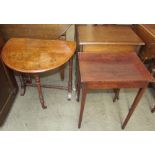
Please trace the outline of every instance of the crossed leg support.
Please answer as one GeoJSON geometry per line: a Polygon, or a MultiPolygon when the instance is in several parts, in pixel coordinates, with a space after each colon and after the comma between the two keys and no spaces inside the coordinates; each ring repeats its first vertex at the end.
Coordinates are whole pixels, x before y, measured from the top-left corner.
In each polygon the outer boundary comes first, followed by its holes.
{"type": "MultiPolygon", "coordinates": [[[[48,107],[46,105],[45,107],[44,96],[43,98],[42,88],[39,75],[38,74],[34,74],[36,86],[37,86],[39,97],[42,108],[45,109],[48,107]]],[[[67,89],[68,91],[68,100],[71,100],[72,88],[72,77],[73,61],[73,56],[69,61],[69,77],[67,89]]],[[[26,85],[27,83],[25,77],[23,73],[20,73],[19,76],[21,87],[21,95],[22,97],[25,93],[26,89],[26,85]]],[[[61,74],[61,78],[63,81],[64,77],[64,64],[61,69],[62,70],[61,74]]]]}

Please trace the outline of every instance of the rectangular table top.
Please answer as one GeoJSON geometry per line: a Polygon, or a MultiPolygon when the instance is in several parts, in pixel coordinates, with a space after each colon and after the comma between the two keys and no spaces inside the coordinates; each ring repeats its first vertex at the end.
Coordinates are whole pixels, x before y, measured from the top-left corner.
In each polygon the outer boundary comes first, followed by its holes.
{"type": "Polygon", "coordinates": [[[128,45],[144,45],[145,43],[137,35],[132,29],[130,26],[114,25],[96,26],[80,25],[78,26],[77,27],[77,35],[78,41],[80,45],[91,44],[118,44],[123,45],[121,44],[128,45]]]}
{"type": "Polygon", "coordinates": [[[154,38],[155,38],[155,24],[140,24],[141,28],[142,26],[144,30],[148,33],[154,38]]]}
{"type": "Polygon", "coordinates": [[[113,53],[89,53],[79,52],[78,55],[79,62],[79,66],[81,78],[81,82],[108,82],[106,83],[115,82],[148,82],[153,80],[153,78],[149,72],[136,54],[137,53],[124,53],[126,54],[121,53],[117,54],[113,53]]]}

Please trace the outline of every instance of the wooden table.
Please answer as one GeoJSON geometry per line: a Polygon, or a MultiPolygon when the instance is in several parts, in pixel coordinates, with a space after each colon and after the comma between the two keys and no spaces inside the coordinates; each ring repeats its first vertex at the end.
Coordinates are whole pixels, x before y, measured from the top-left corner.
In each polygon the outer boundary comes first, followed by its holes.
{"type": "Polygon", "coordinates": [[[108,52],[124,52],[122,53],[132,52],[134,51],[139,52],[140,47],[145,44],[137,35],[132,29],[130,26],[114,25],[93,26],[83,25],[77,25],[76,28],[76,38],[78,47],[78,51],[83,52],[81,51],[88,52],[108,52]]]}
{"type": "Polygon", "coordinates": [[[137,34],[143,39],[145,43],[145,47],[143,48],[142,49],[141,54],[140,52],[140,57],[144,63],[147,60],[154,59],[155,57],[155,24],[137,24],[133,26],[134,29],[137,34]]]}
{"type": "MultiPolygon", "coordinates": [[[[155,24],[137,24],[133,26],[134,29],[137,34],[145,41],[145,45],[142,49],[139,55],[142,61],[145,62],[148,60],[149,60],[148,67],[150,71],[151,72],[155,75],[155,65],[154,61],[155,57],[155,24]]],[[[155,104],[153,108],[152,108],[151,112],[155,112],[155,104]]],[[[153,83],[151,84],[154,89],[155,87],[155,83],[153,83]]]]}
{"type": "MultiPolygon", "coordinates": [[[[55,40],[59,39],[62,40],[66,40],[66,34],[68,29],[70,28],[71,24],[0,24],[0,29],[5,42],[12,38],[25,38],[42,39],[46,39],[55,40]]],[[[65,66],[64,65],[60,67],[60,74],[61,80],[64,80],[65,76],[64,70],[65,66]]],[[[32,81],[31,80],[30,76],[27,73],[23,78],[28,82],[32,81]]]]}
{"type": "Polygon", "coordinates": [[[129,53],[96,53],[92,53],[78,52],[79,68],[78,80],[77,91],[78,89],[77,95],[77,99],[79,102],[80,91],[81,85],[82,87],[82,94],[81,107],[78,126],[80,129],[85,103],[86,97],[88,90],[93,89],[110,89],[115,88],[113,89],[122,88],[139,88],[139,90],[135,99],[124,122],[123,121],[122,129],[124,129],[131,116],[138,104],[149,82],[153,80],[152,76],[151,75],[147,70],[136,54],[136,53],[133,52],[129,53]]]}
{"type": "Polygon", "coordinates": [[[75,42],[68,41],[52,40],[29,39],[27,38],[11,38],[5,45],[2,51],[2,57],[4,64],[13,70],[14,70],[21,73],[27,73],[32,74],[34,75],[36,84],[28,84],[23,81],[21,86],[24,90],[25,93],[25,91],[26,85],[33,86],[37,86],[39,94],[40,101],[42,106],[42,108],[46,108],[45,103],[44,105],[44,100],[41,87],[67,89],[69,98],[71,97],[72,85],[72,66],[73,64],[72,59],[76,46],[75,42]],[[39,74],[45,72],[52,70],[61,66],[67,62],[69,61],[69,79],[68,86],[69,87],[65,88],[61,86],[41,85],[40,80],[39,74]]]}

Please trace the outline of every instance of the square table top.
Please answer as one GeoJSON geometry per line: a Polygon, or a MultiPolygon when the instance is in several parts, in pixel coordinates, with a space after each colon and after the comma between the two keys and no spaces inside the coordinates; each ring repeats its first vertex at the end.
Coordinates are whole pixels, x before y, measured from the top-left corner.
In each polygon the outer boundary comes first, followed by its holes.
{"type": "Polygon", "coordinates": [[[153,80],[153,78],[149,72],[139,58],[134,52],[125,54],[121,53],[117,54],[113,53],[89,53],[79,52],[78,55],[81,80],[82,84],[84,82],[111,82],[148,82],[153,80]]]}
{"type": "Polygon", "coordinates": [[[132,30],[131,26],[113,25],[94,26],[84,25],[80,25],[78,26],[77,27],[77,38],[79,45],[92,44],[113,44],[136,45],[143,45],[145,44],[137,34],[132,30]]]}

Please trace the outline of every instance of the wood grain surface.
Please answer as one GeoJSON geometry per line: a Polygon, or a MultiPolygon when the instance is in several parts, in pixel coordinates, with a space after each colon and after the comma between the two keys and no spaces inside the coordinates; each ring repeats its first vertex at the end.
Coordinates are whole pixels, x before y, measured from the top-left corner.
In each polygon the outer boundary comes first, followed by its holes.
{"type": "MultiPolygon", "coordinates": [[[[93,83],[104,84],[108,83],[109,84],[113,84],[113,88],[114,87],[114,83],[118,83],[119,87],[133,87],[134,84],[139,82],[145,82],[152,81],[153,79],[151,75],[140,60],[138,56],[134,52],[130,53],[124,53],[126,54],[120,53],[121,54],[109,53],[91,53],[79,52],[78,55],[79,61],[79,65],[81,78],[81,82],[84,83],[93,83]],[[129,81],[130,86],[127,84],[129,81]],[[123,81],[124,83],[125,85],[123,85],[123,81]],[[131,83],[134,82],[133,84],[131,83]]],[[[137,84],[136,85],[137,88],[137,84]]]]}
{"type": "Polygon", "coordinates": [[[27,38],[11,38],[5,45],[2,52],[2,58],[5,64],[10,68],[17,71],[27,73],[38,73],[43,72],[54,69],[64,64],[65,63],[73,56],[76,46],[75,42],[70,41],[52,40],[31,39],[27,38]]]}
{"type": "Polygon", "coordinates": [[[107,44],[116,44],[114,45],[118,44],[123,45],[121,44],[128,45],[144,45],[144,43],[136,34],[132,29],[130,26],[111,25],[109,26],[83,26],[79,25],[77,29],[78,40],[80,45],[91,44],[107,44]]]}

